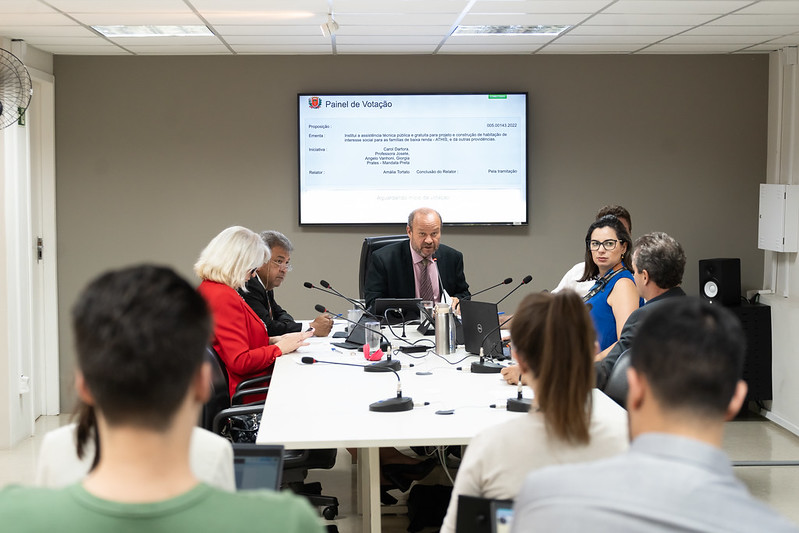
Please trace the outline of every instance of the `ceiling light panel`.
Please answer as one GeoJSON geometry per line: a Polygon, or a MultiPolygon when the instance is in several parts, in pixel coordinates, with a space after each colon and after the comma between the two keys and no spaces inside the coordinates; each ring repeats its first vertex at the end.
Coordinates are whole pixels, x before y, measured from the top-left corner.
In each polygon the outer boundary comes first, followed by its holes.
{"type": "Polygon", "coordinates": [[[452,34],[453,37],[470,36],[514,36],[518,37],[531,35],[555,37],[571,27],[567,25],[512,25],[504,26],[500,25],[494,26],[473,26],[459,25],[452,34]]]}
{"type": "Polygon", "coordinates": [[[460,22],[461,25],[469,25],[474,26],[481,25],[485,26],[502,25],[527,25],[531,26],[544,25],[569,25],[574,26],[586,19],[586,15],[580,14],[542,14],[467,14],[460,22]]]}
{"type": "Polygon", "coordinates": [[[464,44],[486,45],[490,46],[508,44],[518,44],[526,46],[540,46],[550,42],[555,38],[555,36],[537,35],[460,35],[454,38],[454,36],[447,40],[447,44],[459,45],[464,44]]]}
{"type": "Polygon", "coordinates": [[[199,45],[195,46],[189,45],[166,45],[152,46],[148,45],[126,46],[127,49],[134,53],[144,55],[202,55],[229,54],[229,50],[222,44],[216,45],[199,45]]]}

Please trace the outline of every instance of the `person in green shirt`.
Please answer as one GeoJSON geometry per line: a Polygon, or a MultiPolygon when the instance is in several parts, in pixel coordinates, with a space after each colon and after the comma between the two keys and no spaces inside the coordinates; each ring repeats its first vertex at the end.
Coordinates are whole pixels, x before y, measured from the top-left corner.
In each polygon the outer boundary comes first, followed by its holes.
{"type": "Polygon", "coordinates": [[[203,357],[211,332],[211,317],[203,298],[183,279],[169,268],[145,265],[107,272],[91,282],[78,299],[72,313],[77,352],[76,390],[81,400],[94,408],[100,444],[99,459],[95,467],[82,482],[59,490],[13,486],[0,490],[0,522],[4,530],[19,532],[139,532],[240,531],[294,533],[322,533],[320,520],[307,502],[292,494],[267,491],[229,493],[198,482],[189,465],[189,441],[201,408],[208,398],[210,370],[203,357]]]}

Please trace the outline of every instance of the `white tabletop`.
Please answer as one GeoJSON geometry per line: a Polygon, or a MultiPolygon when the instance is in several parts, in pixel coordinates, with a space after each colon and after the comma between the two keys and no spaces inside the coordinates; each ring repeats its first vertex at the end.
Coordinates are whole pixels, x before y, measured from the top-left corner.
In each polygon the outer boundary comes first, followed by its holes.
{"type": "MultiPolygon", "coordinates": [[[[385,446],[465,444],[482,429],[527,414],[507,411],[505,405],[509,397],[516,397],[517,389],[506,384],[499,374],[472,374],[470,364],[479,358],[468,355],[462,350],[445,357],[434,355],[398,355],[403,367],[398,373],[402,381],[403,396],[411,397],[416,405],[411,411],[393,413],[373,412],[368,409],[371,403],[396,397],[398,377],[392,372],[368,373],[361,368],[324,363],[304,364],[301,359],[309,356],[318,360],[359,365],[369,364],[362,352],[331,349],[332,338],[312,338],[309,345],[277,359],[257,438],[257,444],[282,444],[289,449],[358,447],[358,492],[364,532],[379,533],[381,526],[379,488],[379,448],[385,446]],[[435,414],[452,409],[452,414],[435,414]]],[[[422,338],[409,327],[407,335],[415,340],[422,338]]],[[[532,392],[526,388],[523,396],[531,398],[532,392]]],[[[395,347],[404,344],[391,337],[395,347]]]]}
{"type": "MultiPolygon", "coordinates": [[[[396,396],[397,378],[394,373],[369,373],[360,368],[320,363],[310,365],[301,363],[302,356],[311,356],[319,360],[360,365],[369,364],[361,352],[332,351],[329,344],[330,339],[311,339],[311,345],[277,359],[270,389],[264,408],[264,415],[257,439],[258,444],[282,444],[289,448],[367,447],[458,444],[466,444],[473,436],[484,428],[524,414],[504,410],[507,399],[516,395],[516,388],[506,384],[499,374],[475,374],[470,372],[470,364],[478,358],[473,356],[461,360],[467,355],[461,350],[444,358],[431,354],[416,359],[402,353],[398,357],[403,367],[398,373],[402,381],[402,395],[413,398],[415,406],[411,411],[395,413],[370,412],[368,404],[396,396]],[[453,414],[435,414],[446,410],[454,410],[453,414]]],[[[524,397],[532,397],[532,392],[525,388],[524,397]]]]}

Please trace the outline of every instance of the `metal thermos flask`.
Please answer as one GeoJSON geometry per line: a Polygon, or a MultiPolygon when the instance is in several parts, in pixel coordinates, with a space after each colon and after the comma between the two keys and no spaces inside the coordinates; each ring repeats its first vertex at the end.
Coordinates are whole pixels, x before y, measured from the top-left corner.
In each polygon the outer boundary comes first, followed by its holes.
{"type": "Polygon", "coordinates": [[[435,309],[435,353],[439,355],[447,355],[455,352],[455,330],[454,315],[450,306],[446,303],[437,303],[435,309]]]}

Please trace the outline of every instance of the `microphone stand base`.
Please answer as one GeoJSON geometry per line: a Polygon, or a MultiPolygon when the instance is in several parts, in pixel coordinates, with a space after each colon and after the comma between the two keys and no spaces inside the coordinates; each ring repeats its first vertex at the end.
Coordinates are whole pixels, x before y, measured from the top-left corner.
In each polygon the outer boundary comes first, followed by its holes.
{"type": "Polygon", "coordinates": [[[527,398],[509,398],[507,401],[507,411],[518,412],[528,412],[531,407],[531,400],[527,398]]]}
{"type": "Polygon", "coordinates": [[[378,362],[370,365],[364,366],[364,372],[386,372],[391,370],[398,371],[401,369],[401,361],[393,359],[387,360],[378,362]]]}
{"type": "Polygon", "coordinates": [[[409,397],[395,397],[370,404],[369,410],[375,412],[398,412],[409,411],[413,409],[413,400],[409,397]]]}
{"type": "Polygon", "coordinates": [[[490,362],[484,361],[486,362],[473,362],[471,365],[471,373],[500,373],[503,366],[496,363],[490,362]]]}

